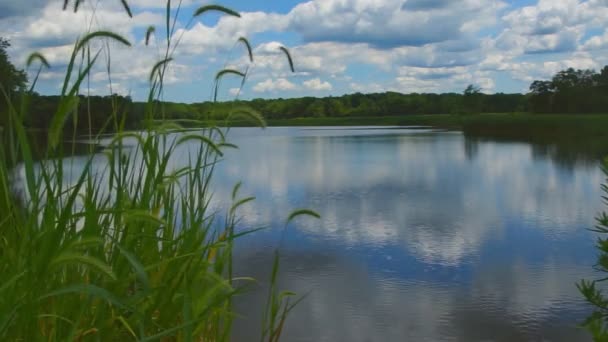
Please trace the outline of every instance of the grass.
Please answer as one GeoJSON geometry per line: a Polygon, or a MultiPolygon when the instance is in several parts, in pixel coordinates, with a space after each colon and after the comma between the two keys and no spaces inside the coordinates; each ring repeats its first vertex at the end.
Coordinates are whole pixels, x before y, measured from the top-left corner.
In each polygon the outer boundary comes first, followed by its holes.
{"type": "MultiPolygon", "coordinates": [[[[69,138],[62,127],[70,120],[88,120],[74,116],[80,103],[77,98],[102,53],[110,55],[110,42],[131,45],[126,39],[112,32],[102,31],[87,32],[76,43],[66,72],[61,99],[51,125],[42,162],[34,162],[32,142],[21,121],[27,114],[27,98],[36,85],[22,95],[22,105],[16,106],[3,91],[9,103],[9,124],[1,131],[5,147],[0,152],[0,236],[0,341],[108,341],[229,341],[234,315],[231,303],[253,279],[235,277],[233,273],[232,253],[236,239],[253,231],[237,229],[239,208],[254,198],[240,196],[238,183],[231,194],[232,204],[224,213],[210,209],[212,182],[215,166],[220,162],[225,149],[235,147],[228,142],[225,129],[207,127],[196,132],[186,131],[178,124],[164,120],[164,111],[160,101],[164,88],[164,76],[179,41],[171,42],[181,2],[174,8],[168,0],[166,14],[166,44],[164,57],[152,68],[144,131],[126,133],[124,126],[125,113],[113,110],[106,125],[116,135],[101,155],[91,149],[83,155],[82,168],[74,168],[66,157],[73,153],[77,145],[63,142],[75,140],[76,132],[69,138]],[[189,163],[182,167],[174,167],[172,156],[185,152],[189,163]],[[96,51],[92,42],[102,42],[103,47],[96,51]]],[[[277,249],[270,285],[267,308],[260,308],[260,315],[264,315],[262,341],[278,341],[294,294],[281,291],[275,286],[280,257],[277,249]]],[[[193,17],[212,11],[235,16],[239,14],[220,6],[203,6],[196,11],[193,17]]],[[[317,216],[312,211],[300,210],[288,215],[287,224],[300,215],[317,216]]],[[[34,54],[30,62],[45,61],[42,55],[34,54]]],[[[239,110],[260,121],[260,116],[246,110],[239,110]]],[[[127,2],[122,1],[127,15],[132,16],[127,2]]],[[[228,72],[219,71],[216,83],[228,72]]],[[[88,133],[99,138],[102,131],[88,133]]]]}

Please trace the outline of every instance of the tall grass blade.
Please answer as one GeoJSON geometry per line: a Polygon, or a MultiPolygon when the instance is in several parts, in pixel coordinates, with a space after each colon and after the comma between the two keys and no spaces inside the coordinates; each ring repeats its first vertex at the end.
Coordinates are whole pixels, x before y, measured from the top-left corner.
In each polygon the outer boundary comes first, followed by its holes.
{"type": "Polygon", "coordinates": [[[74,5],[74,13],[77,13],[80,5],[84,0],[75,0],[74,5]]]}
{"type": "Polygon", "coordinates": [[[57,257],[51,261],[50,265],[57,267],[65,265],[70,265],[74,266],[79,265],[85,265],[90,267],[96,270],[107,277],[112,280],[117,280],[116,276],[109,265],[99,259],[90,256],[69,251],[62,254],[57,257]]]}
{"type": "Polygon", "coordinates": [[[84,36],[79,42],[76,47],[76,51],[79,51],[85,46],[92,40],[96,38],[106,38],[110,40],[118,42],[126,46],[131,46],[131,43],[127,39],[116,33],[108,31],[95,31],[84,36]]]}
{"type": "Polygon", "coordinates": [[[172,58],[167,58],[156,63],[152,69],[152,70],[149,77],[150,82],[154,82],[153,81],[157,74],[159,74],[159,69],[160,71],[162,67],[169,63],[174,59],[172,58]]]}
{"type": "Polygon", "coordinates": [[[59,107],[50,124],[49,131],[49,145],[51,149],[55,148],[59,142],[63,127],[68,116],[75,108],[78,102],[78,97],[74,97],[82,82],[89,73],[96,61],[100,53],[97,53],[93,59],[92,59],[81,73],[69,92],[68,96],[62,98],[60,102],[59,107]]]}
{"type": "Polygon", "coordinates": [[[121,0],[121,2],[123,6],[124,9],[130,18],[133,18],[133,16],[130,8],[126,0],[121,0]]]}
{"type": "Polygon", "coordinates": [[[294,211],[289,215],[287,219],[286,224],[288,224],[296,218],[300,216],[306,216],[313,217],[319,219],[322,217],[316,212],[312,210],[306,209],[299,209],[294,211]]]}
{"type": "Polygon", "coordinates": [[[291,72],[295,72],[295,69],[293,59],[288,49],[283,46],[280,46],[279,48],[284,54],[288,60],[289,65],[291,72]]]}
{"type": "Polygon", "coordinates": [[[130,306],[126,304],[120,299],[107,290],[102,288],[95,285],[87,284],[80,284],[66,287],[53,291],[41,296],[38,300],[42,300],[69,294],[83,294],[91,296],[97,298],[101,299],[119,308],[131,311],[136,313],[136,310],[130,306]]]}
{"type": "Polygon", "coordinates": [[[251,45],[247,38],[243,37],[238,38],[238,42],[241,42],[246,48],[250,62],[252,62],[253,64],[254,60],[253,53],[251,45]]]}
{"type": "Polygon", "coordinates": [[[217,100],[219,89],[219,85],[222,78],[226,75],[232,74],[233,75],[239,76],[243,78],[247,77],[244,73],[237,70],[231,69],[223,69],[217,73],[215,77],[214,98],[214,102],[217,102],[217,100]]]}
{"type": "Polygon", "coordinates": [[[40,61],[41,65],[47,68],[51,67],[47,60],[42,54],[38,52],[33,52],[35,53],[30,54],[27,60],[26,65],[28,67],[29,67],[36,61],[40,61]]]}

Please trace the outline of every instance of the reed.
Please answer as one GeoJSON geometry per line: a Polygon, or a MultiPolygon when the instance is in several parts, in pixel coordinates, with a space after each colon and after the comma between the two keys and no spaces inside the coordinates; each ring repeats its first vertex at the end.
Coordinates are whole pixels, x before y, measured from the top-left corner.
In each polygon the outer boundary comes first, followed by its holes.
{"type": "MultiPolygon", "coordinates": [[[[48,147],[44,160],[37,163],[32,156],[32,146],[21,120],[28,114],[26,105],[17,107],[3,90],[9,105],[9,123],[1,133],[11,146],[0,150],[0,251],[0,341],[108,340],[167,341],[229,341],[234,315],[232,303],[252,279],[234,277],[232,256],[235,240],[254,231],[237,229],[238,209],[255,198],[240,196],[238,183],[231,194],[232,204],[223,214],[212,209],[210,190],[215,169],[226,149],[236,147],[229,143],[226,128],[205,126],[198,132],[185,131],[178,123],[164,120],[162,101],[165,74],[179,41],[171,42],[181,1],[175,7],[167,0],[166,23],[167,41],[163,58],[152,68],[144,128],[141,132],[124,131],[125,113],[115,106],[103,130],[88,133],[98,140],[107,129],[116,132],[102,154],[89,151],[79,168],[71,163],[63,141],[77,137],[77,132],[65,132],[66,121],[88,120],[78,117],[79,96],[101,54],[111,55],[109,40],[129,47],[131,42],[116,33],[105,31],[86,32],[75,44],[66,72],[60,101],[48,132],[48,147]],[[186,153],[189,164],[176,167],[173,155],[186,153]],[[105,42],[99,51],[92,42],[105,42]]],[[[276,281],[279,264],[278,248],[270,281],[269,306],[265,311],[263,340],[276,341],[280,337],[286,316],[293,306],[288,300],[295,294],[277,291],[276,281]]],[[[40,68],[30,90],[23,94],[24,104],[33,90],[40,71],[49,65],[43,55],[34,52],[28,60],[28,66],[39,62],[40,68]]],[[[235,108],[230,117],[247,117],[263,125],[263,116],[247,108],[235,108]]],[[[211,11],[234,16],[239,14],[222,6],[210,5],[195,10],[194,18],[211,11]]],[[[219,72],[216,78],[216,98],[219,80],[228,73],[246,80],[247,72],[228,69],[219,72]]],[[[318,216],[313,211],[301,210],[288,215],[288,222],[301,215],[318,216]]],[[[248,40],[238,40],[245,44],[251,61],[253,57],[248,40]]],[[[121,0],[125,12],[132,17],[128,2],[121,0]]],[[[156,29],[150,27],[146,35],[146,44],[156,29]]],[[[293,63],[287,49],[283,48],[293,68],[293,63]]],[[[109,56],[106,69],[111,80],[109,56]]],[[[74,10],[78,12],[80,1],[75,1],[74,10]]]]}

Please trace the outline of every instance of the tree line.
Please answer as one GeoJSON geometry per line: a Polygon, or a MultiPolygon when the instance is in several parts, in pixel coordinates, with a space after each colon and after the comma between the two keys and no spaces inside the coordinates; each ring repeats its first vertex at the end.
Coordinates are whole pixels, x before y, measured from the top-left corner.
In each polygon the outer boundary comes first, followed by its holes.
{"type": "Polygon", "coordinates": [[[570,68],[559,72],[550,80],[543,81],[539,80],[534,81],[530,87],[529,100],[529,110],[533,112],[542,113],[597,113],[608,112],[608,66],[605,66],[599,73],[592,70],[577,70],[570,68]]]}
{"type": "MultiPolygon", "coordinates": [[[[165,102],[161,104],[168,119],[222,120],[235,108],[243,106],[254,109],[268,119],[286,119],[302,117],[357,117],[396,116],[422,114],[462,114],[531,112],[540,113],[595,113],[608,111],[608,65],[598,73],[593,70],[576,70],[572,68],[558,72],[551,80],[537,80],[531,83],[529,94],[484,94],[475,85],[470,85],[461,93],[416,93],[406,94],[391,92],[366,94],[358,93],[334,97],[317,98],[313,97],[241,100],[225,102],[205,102],[189,104],[165,102]]],[[[145,116],[146,104],[134,101],[129,97],[115,94],[108,96],[80,96],[74,120],[68,121],[66,128],[84,131],[90,128],[97,130],[104,127],[110,129],[118,123],[129,129],[140,127],[145,116]],[[110,113],[121,113],[120,119],[110,118],[110,113]],[[109,120],[121,120],[113,123],[109,120]]],[[[7,104],[6,96],[21,107],[21,98],[17,95],[27,89],[27,78],[25,72],[16,68],[10,61],[6,52],[11,43],[0,37],[0,81],[3,91],[0,102],[1,125],[6,119],[7,104]]],[[[27,127],[44,129],[48,127],[59,103],[60,96],[44,96],[34,93],[27,97],[28,115],[23,119],[27,127]]]]}
{"type": "Polygon", "coordinates": [[[432,94],[404,94],[392,92],[365,94],[358,93],[334,97],[317,98],[309,97],[282,99],[255,99],[248,101],[234,101],[222,103],[214,103],[208,102],[191,104],[199,113],[216,118],[220,118],[232,108],[244,105],[252,108],[263,114],[268,119],[279,119],[303,117],[395,116],[402,115],[429,114],[501,113],[526,111],[526,97],[521,94],[505,94],[501,93],[489,95],[477,92],[460,94],[456,93],[432,94]]]}

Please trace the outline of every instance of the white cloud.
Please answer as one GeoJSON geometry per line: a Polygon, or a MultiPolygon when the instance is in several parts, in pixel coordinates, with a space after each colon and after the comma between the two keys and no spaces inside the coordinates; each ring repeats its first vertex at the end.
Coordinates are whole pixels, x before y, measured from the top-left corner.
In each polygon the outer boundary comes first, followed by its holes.
{"type": "Polygon", "coordinates": [[[507,65],[508,70],[510,70],[514,78],[528,83],[538,79],[549,79],[558,72],[567,68],[582,69],[597,69],[601,67],[601,64],[599,63],[587,53],[582,52],[578,52],[566,58],[555,60],[550,60],[538,62],[528,62],[512,63],[507,65]]]}
{"type": "Polygon", "coordinates": [[[377,93],[386,91],[387,89],[380,84],[376,83],[371,83],[361,84],[356,82],[352,82],[349,86],[353,91],[363,93],[377,93]]]}
{"type": "Polygon", "coordinates": [[[608,6],[600,0],[591,0],[587,1],[577,0],[539,0],[536,5],[523,7],[512,11],[505,15],[503,19],[507,28],[498,36],[497,43],[503,50],[514,50],[524,53],[575,51],[586,30],[592,27],[602,27],[608,19],[608,6]]]}
{"type": "MultiPolygon", "coordinates": [[[[356,43],[362,42],[381,47],[408,46],[418,46],[460,38],[463,32],[467,29],[466,24],[479,18],[493,18],[497,10],[503,7],[502,2],[493,0],[465,0],[457,2],[434,1],[434,6],[416,6],[412,8],[401,0],[387,0],[383,1],[367,0],[314,0],[297,5],[288,15],[290,19],[290,28],[298,32],[308,41],[332,41],[356,43]]],[[[470,31],[480,25],[469,25],[470,31]]]]}
{"type": "MultiPolygon", "coordinates": [[[[166,81],[175,83],[203,79],[202,71],[230,64],[242,71],[249,67],[249,78],[257,92],[276,95],[286,90],[331,91],[335,93],[354,91],[372,91],[428,92],[459,91],[469,83],[479,84],[487,91],[497,89],[503,91],[504,83],[496,84],[497,72],[512,77],[511,90],[524,88],[523,83],[542,77],[550,77],[552,70],[564,66],[599,67],[608,62],[608,58],[602,51],[608,47],[608,32],[604,26],[608,19],[608,3],[604,0],[541,0],[529,6],[519,7],[497,0],[466,0],[458,2],[443,0],[312,0],[298,4],[287,13],[245,12],[240,19],[223,16],[212,27],[205,21],[197,21],[190,27],[183,27],[187,22],[179,22],[173,40],[181,40],[166,81]],[[282,34],[293,42],[292,33],[300,44],[290,47],[297,73],[291,73],[286,59],[279,49],[282,34]],[[258,44],[254,51],[255,62],[250,65],[244,47],[235,43],[241,35],[258,44]],[[271,32],[277,40],[259,44],[259,33],[271,32]],[[296,81],[288,81],[288,77],[295,77],[296,81]]],[[[67,64],[75,39],[87,30],[110,29],[127,37],[135,47],[131,49],[112,47],[113,73],[122,86],[144,87],[152,64],[162,58],[163,34],[158,34],[149,47],[143,47],[142,30],[152,24],[163,32],[164,18],[161,9],[166,3],[154,0],[130,0],[135,18],[129,19],[119,2],[83,2],[78,14],[61,10],[61,3],[32,0],[27,7],[20,2],[0,0],[0,32],[12,41],[13,47],[9,52],[17,65],[22,65],[29,53],[39,49],[55,67],[42,78],[59,82],[61,77],[60,69],[67,64]],[[93,6],[98,6],[92,21],[93,6]]],[[[184,11],[192,10],[199,2],[184,0],[184,11]]],[[[95,69],[97,81],[104,82],[103,70],[95,69]]],[[[96,84],[95,89],[106,89],[96,84]]]]}
{"type": "Polygon", "coordinates": [[[606,29],[602,35],[594,36],[589,39],[585,42],[581,48],[581,50],[594,50],[607,49],[608,47],[608,29],[606,29]]]}
{"type": "Polygon", "coordinates": [[[311,90],[318,91],[330,91],[334,88],[332,86],[329,82],[325,81],[321,81],[319,78],[316,78],[303,82],[304,87],[311,90]]]}
{"type": "Polygon", "coordinates": [[[253,91],[262,93],[280,91],[294,90],[298,87],[295,84],[284,78],[280,78],[275,80],[272,79],[268,79],[255,85],[253,88],[253,91]]]}
{"type": "Polygon", "coordinates": [[[215,53],[219,50],[227,50],[234,46],[237,41],[240,37],[247,37],[256,33],[268,31],[280,31],[284,30],[287,24],[285,17],[281,15],[261,12],[241,13],[241,18],[226,16],[222,17],[216,25],[212,27],[207,26],[200,22],[195,23],[192,28],[183,28],[176,31],[173,38],[180,41],[180,52],[192,54],[211,54],[215,53]]]}

